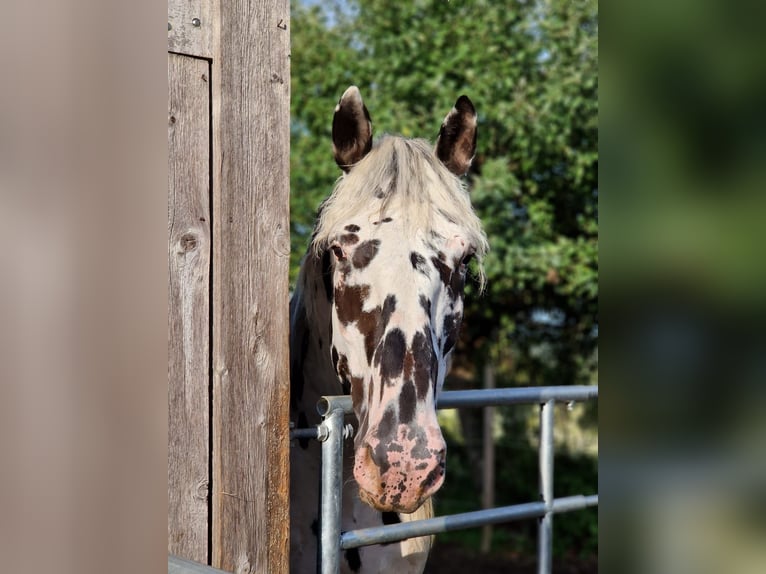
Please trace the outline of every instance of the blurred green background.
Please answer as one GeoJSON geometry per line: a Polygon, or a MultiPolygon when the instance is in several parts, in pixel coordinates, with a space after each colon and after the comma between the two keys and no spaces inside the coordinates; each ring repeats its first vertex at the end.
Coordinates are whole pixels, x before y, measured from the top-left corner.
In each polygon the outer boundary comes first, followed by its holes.
{"type": "Polygon", "coordinates": [[[766,458],[763,453],[766,442],[766,268],[762,251],[766,216],[766,73],[763,22],[764,3],[714,0],[663,2],[609,2],[600,58],[600,137],[602,198],[600,312],[602,372],[609,382],[600,396],[600,502],[601,566],[608,572],[646,572],[745,573],[766,572],[766,458]]]}
{"type": "MultiPolygon", "coordinates": [[[[292,132],[291,151],[292,283],[310,238],[317,206],[330,191],[340,173],[331,156],[331,123],[333,109],[343,91],[352,84],[359,86],[378,135],[390,132],[434,141],[443,118],[461,93],[470,96],[479,114],[477,155],[468,177],[473,203],[486,228],[491,250],[485,261],[486,290],[480,294],[475,281],[466,288],[466,313],[447,388],[480,388],[483,365],[492,364],[499,386],[597,384],[598,348],[598,17],[596,0],[507,2],[503,1],[327,2],[292,2],[292,132]]],[[[536,411],[519,407],[499,410],[496,430],[497,505],[538,500],[536,411]]],[[[480,508],[481,410],[442,414],[450,451],[446,484],[437,498],[437,513],[480,508]]],[[[597,492],[596,404],[557,412],[556,496],[597,492]]],[[[594,509],[555,518],[554,548],[558,558],[592,558],[597,552],[597,514],[594,509]]],[[[535,554],[536,521],[495,527],[492,553],[511,562],[535,554]]],[[[478,547],[478,530],[440,537],[436,549],[458,545],[474,552],[478,547]]]]}

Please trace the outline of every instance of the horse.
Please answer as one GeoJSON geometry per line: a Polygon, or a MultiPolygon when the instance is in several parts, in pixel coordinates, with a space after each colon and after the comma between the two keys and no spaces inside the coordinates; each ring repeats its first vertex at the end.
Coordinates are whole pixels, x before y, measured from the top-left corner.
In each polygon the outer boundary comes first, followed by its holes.
{"type": "MultiPolygon", "coordinates": [[[[346,89],[334,111],[332,130],[333,155],[342,172],[330,196],[320,205],[311,243],[304,258],[290,306],[290,414],[293,427],[304,428],[321,423],[315,407],[321,395],[351,394],[355,418],[354,449],[345,449],[342,531],[433,516],[431,497],[444,482],[446,447],[437,419],[435,406],[462,321],[464,284],[469,260],[476,258],[482,281],[481,261],[489,246],[480,221],[473,210],[464,180],[476,150],[477,116],[471,100],[462,95],[443,121],[435,146],[424,140],[385,135],[373,145],[371,118],[356,85],[346,89]]],[[[318,553],[319,477],[322,451],[318,442],[300,438],[291,447],[291,573],[315,573],[318,553]]],[[[343,573],[422,573],[433,540],[429,536],[345,551],[341,561],[343,573]]]]}

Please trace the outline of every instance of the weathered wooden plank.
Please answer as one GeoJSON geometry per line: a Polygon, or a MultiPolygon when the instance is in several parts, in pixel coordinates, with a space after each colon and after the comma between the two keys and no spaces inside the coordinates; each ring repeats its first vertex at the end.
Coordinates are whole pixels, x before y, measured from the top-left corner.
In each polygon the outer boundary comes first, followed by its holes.
{"type": "Polygon", "coordinates": [[[169,275],[168,348],[168,552],[206,564],[208,560],[208,483],[209,479],[210,341],[209,298],[211,237],[210,232],[210,209],[209,62],[190,57],[168,54],[168,271],[169,275]]]}
{"type": "Polygon", "coordinates": [[[288,572],[289,508],[289,442],[288,305],[289,227],[289,0],[231,0],[217,4],[213,57],[213,211],[214,215],[213,348],[213,421],[212,566],[237,572],[278,573],[288,572]]]}
{"type": "Polygon", "coordinates": [[[168,0],[168,51],[205,58],[212,58],[213,29],[213,0],[168,0]]]}

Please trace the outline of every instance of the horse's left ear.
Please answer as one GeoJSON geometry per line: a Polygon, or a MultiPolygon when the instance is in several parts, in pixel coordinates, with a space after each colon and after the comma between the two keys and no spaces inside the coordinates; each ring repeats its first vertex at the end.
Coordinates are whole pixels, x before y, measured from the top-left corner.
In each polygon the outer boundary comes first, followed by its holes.
{"type": "Polygon", "coordinates": [[[464,175],[469,169],[476,150],[477,126],[477,117],[475,109],[470,99],[463,94],[458,99],[455,105],[446,117],[442,124],[436,144],[436,155],[453,174],[460,176],[464,175]]]}

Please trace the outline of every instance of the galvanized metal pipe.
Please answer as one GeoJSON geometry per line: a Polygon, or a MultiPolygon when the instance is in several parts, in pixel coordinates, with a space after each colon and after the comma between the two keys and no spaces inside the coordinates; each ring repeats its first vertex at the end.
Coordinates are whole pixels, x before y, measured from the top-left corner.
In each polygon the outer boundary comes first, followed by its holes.
{"type": "Polygon", "coordinates": [[[308,428],[302,428],[294,429],[290,430],[290,436],[289,434],[291,440],[298,439],[317,439],[319,434],[318,427],[310,427],[308,428]]]}
{"type": "Polygon", "coordinates": [[[552,570],[552,542],[553,502],[554,498],[553,491],[554,443],[553,431],[554,427],[554,410],[555,404],[554,400],[549,400],[540,407],[540,437],[539,460],[539,475],[540,495],[546,511],[539,521],[538,544],[538,574],[550,574],[552,570]]]}
{"type": "Polygon", "coordinates": [[[317,403],[317,410],[320,415],[324,417],[328,415],[331,411],[340,410],[347,414],[352,414],[353,412],[352,400],[350,395],[341,395],[337,396],[322,396],[317,403]]]}
{"type": "MultiPolygon", "coordinates": [[[[462,408],[509,405],[518,404],[542,404],[551,400],[559,402],[582,401],[598,398],[598,386],[573,385],[573,386],[535,387],[524,387],[485,389],[453,391],[443,391],[438,398],[437,409],[462,408]]],[[[347,414],[352,414],[353,410],[351,397],[347,395],[341,396],[325,396],[320,399],[317,408],[321,416],[333,409],[340,409],[347,414]]]]}
{"type": "Polygon", "coordinates": [[[437,403],[438,409],[465,407],[499,406],[517,404],[541,404],[551,400],[563,402],[588,400],[598,397],[598,386],[575,385],[575,386],[531,387],[501,388],[452,391],[445,391],[440,394],[437,403]]]}
{"type": "Polygon", "coordinates": [[[322,441],[322,469],[320,531],[320,561],[319,570],[321,574],[338,574],[340,566],[340,534],[342,510],[343,433],[344,419],[344,411],[339,408],[332,408],[323,413],[324,420],[320,427],[320,436],[322,441]]]}
{"type": "MultiPolygon", "coordinates": [[[[383,526],[347,531],[340,538],[340,546],[343,550],[375,544],[388,543],[415,537],[424,536],[481,526],[485,524],[494,524],[543,516],[547,512],[544,502],[534,502],[432,518],[383,526]]],[[[550,510],[554,513],[559,513],[583,509],[598,504],[598,495],[587,496],[578,495],[554,500],[550,510]]]]}

